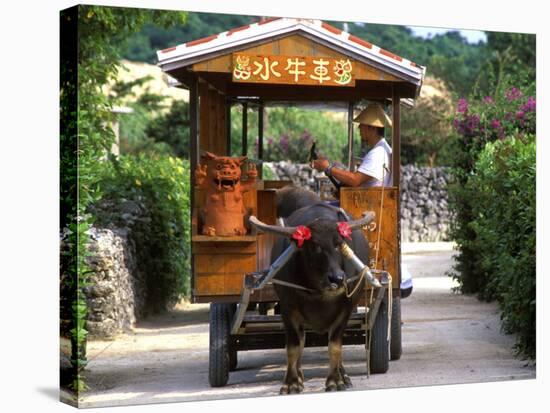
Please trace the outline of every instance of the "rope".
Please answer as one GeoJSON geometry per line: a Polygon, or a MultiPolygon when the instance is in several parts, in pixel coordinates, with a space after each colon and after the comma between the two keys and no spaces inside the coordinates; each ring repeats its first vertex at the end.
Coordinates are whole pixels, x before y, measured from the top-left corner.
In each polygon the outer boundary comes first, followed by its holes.
{"type": "MultiPolygon", "coordinates": [[[[374,270],[378,270],[378,262],[380,247],[380,242],[382,230],[382,214],[384,201],[385,183],[385,173],[387,169],[386,163],[383,166],[382,183],[381,198],[379,212],[378,234],[377,238],[374,270]]],[[[391,274],[388,273],[388,297],[387,299],[388,309],[387,313],[388,317],[387,342],[388,340],[388,355],[391,350],[391,330],[392,308],[393,304],[392,301],[393,297],[392,292],[392,279],[391,274]]],[[[366,349],[367,357],[367,378],[370,377],[370,356],[372,335],[369,331],[367,335],[366,349]]],[[[368,313],[367,309],[371,306],[373,299],[374,288],[371,288],[368,302],[368,306],[366,306],[365,319],[366,325],[368,322],[368,313]]],[[[365,291],[367,291],[366,286],[365,282],[365,291]]],[[[362,275],[364,275],[364,271],[362,271],[362,275]]],[[[365,301],[367,298],[365,295],[365,301]]]]}
{"type": "Polygon", "coordinates": [[[364,266],[366,267],[361,271],[360,277],[359,275],[359,280],[354,288],[351,293],[348,293],[348,289],[347,282],[344,283],[345,287],[345,289],[346,297],[349,298],[355,294],[361,285],[361,281],[362,281],[366,273],[369,269],[368,266],[364,266]]]}
{"type": "MultiPolygon", "coordinates": [[[[388,282],[389,286],[388,291],[388,330],[387,335],[388,345],[390,345],[391,339],[391,331],[392,309],[393,296],[392,291],[392,279],[391,274],[388,273],[388,282]]],[[[390,349],[391,351],[391,346],[390,349]]]]}
{"type": "MultiPolygon", "coordinates": [[[[368,292],[366,279],[365,282],[365,328],[369,327],[368,326],[369,315],[370,311],[370,307],[372,303],[374,288],[370,289],[370,295],[367,302],[367,292],[368,292]]],[[[367,378],[371,377],[370,376],[370,358],[371,346],[372,334],[366,330],[366,358],[367,378]]]]}
{"type": "MultiPolygon", "coordinates": [[[[393,292],[392,277],[390,273],[388,273],[388,286],[389,284],[388,293],[388,312],[387,310],[388,316],[388,330],[387,337],[389,349],[391,352],[391,322],[392,318],[393,298],[393,292]]],[[[381,198],[381,210],[382,212],[384,197],[384,192],[385,184],[384,186],[385,174],[386,170],[388,170],[386,165],[384,163],[383,172],[383,181],[381,198]]],[[[379,230],[378,237],[378,248],[377,253],[379,252],[380,246],[379,242],[381,234],[381,216],[380,218],[379,230]]]]}
{"type": "Polygon", "coordinates": [[[378,270],[378,257],[380,248],[380,244],[382,219],[382,213],[384,200],[385,184],[384,186],[385,176],[386,164],[383,164],[382,184],[381,199],[379,211],[378,235],[377,240],[377,246],[375,258],[375,264],[374,268],[378,270]]]}

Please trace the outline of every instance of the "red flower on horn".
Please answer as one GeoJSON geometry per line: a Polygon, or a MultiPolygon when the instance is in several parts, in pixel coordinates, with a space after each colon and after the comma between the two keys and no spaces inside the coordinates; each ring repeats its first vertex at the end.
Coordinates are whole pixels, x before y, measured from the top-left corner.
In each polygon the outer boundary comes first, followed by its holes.
{"type": "Polygon", "coordinates": [[[350,226],[347,222],[338,222],[338,231],[340,235],[344,238],[351,240],[351,238],[350,236],[352,232],[352,230],[350,226]]]}
{"type": "Polygon", "coordinates": [[[305,226],[301,225],[297,227],[295,231],[292,235],[292,239],[294,239],[297,241],[297,245],[299,248],[302,247],[303,243],[305,240],[309,240],[311,237],[311,232],[309,228],[305,226]]]}

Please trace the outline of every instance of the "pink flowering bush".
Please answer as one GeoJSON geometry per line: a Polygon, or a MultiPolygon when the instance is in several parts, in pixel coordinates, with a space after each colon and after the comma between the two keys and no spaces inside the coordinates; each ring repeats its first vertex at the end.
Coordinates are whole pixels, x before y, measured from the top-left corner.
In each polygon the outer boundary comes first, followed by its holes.
{"type": "Polygon", "coordinates": [[[499,301],[504,328],[509,332],[517,334],[517,351],[528,357],[535,358],[536,353],[535,314],[535,276],[536,272],[535,235],[536,220],[535,211],[536,151],[536,103],[533,84],[530,88],[502,87],[495,95],[476,98],[460,98],[457,102],[452,125],[458,136],[457,149],[454,159],[453,172],[454,181],[449,187],[450,204],[454,216],[451,228],[451,235],[457,245],[458,252],[451,275],[459,282],[459,290],[464,293],[476,293],[480,299],[499,301]]]}
{"type": "Polygon", "coordinates": [[[504,139],[508,136],[516,136],[520,137],[527,133],[535,133],[536,125],[536,101],[532,91],[523,91],[515,87],[511,87],[503,90],[495,96],[486,96],[482,99],[468,101],[465,97],[458,100],[453,125],[454,129],[464,140],[480,149],[485,143],[504,139]]]}

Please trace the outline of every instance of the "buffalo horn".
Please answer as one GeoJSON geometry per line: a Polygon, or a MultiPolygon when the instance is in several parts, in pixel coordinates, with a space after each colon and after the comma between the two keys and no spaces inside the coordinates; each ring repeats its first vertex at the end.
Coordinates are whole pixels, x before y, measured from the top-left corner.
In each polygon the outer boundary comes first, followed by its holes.
{"type": "Polygon", "coordinates": [[[348,224],[351,228],[352,230],[355,229],[360,228],[366,225],[372,221],[375,217],[375,213],[372,211],[366,211],[362,213],[362,218],[361,218],[357,220],[349,221],[348,224]]]}
{"type": "Polygon", "coordinates": [[[350,261],[354,268],[360,273],[364,272],[366,278],[369,283],[375,287],[380,288],[381,285],[377,278],[373,275],[368,266],[363,263],[355,254],[351,248],[345,243],[342,243],[340,247],[342,254],[346,259],[350,261]]]}
{"type": "Polygon", "coordinates": [[[291,237],[294,232],[296,231],[296,227],[281,227],[281,226],[265,224],[252,215],[249,219],[250,224],[252,225],[262,232],[271,233],[282,236],[291,237]]]}

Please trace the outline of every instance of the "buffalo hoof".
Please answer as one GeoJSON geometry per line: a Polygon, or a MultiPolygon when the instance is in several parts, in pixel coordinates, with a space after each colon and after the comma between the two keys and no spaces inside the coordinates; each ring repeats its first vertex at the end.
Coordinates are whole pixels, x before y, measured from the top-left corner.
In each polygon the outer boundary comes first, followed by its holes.
{"type": "Polygon", "coordinates": [[[338,391],[342,391],[346,390],[348,386],[344,383],[336,383],[332,382],[332,383],[326,385],[325,391],[327,392],[338,391]]]}
{"type": "Polygon", "coordinates": [[[353,385],[349,376],[348,375],[344,375],[343,377],[344,383],[346,388],[350,388],[354,386],[353,385]]]}
{"type": "Polygon", "coordinates": [[[337,387],[336,384],[332,384],[327,386],[326,387],[325,391],[328,392],[337,391],[337,387]]]}
{"type": "Polygon", "coordinates": [[[298,383],[293,383],[295,384],[288,385],[286,384],[281,387],[280,392],[281,395],[286,394],[298,394],[302,392],[304,388],[304,386],[298,383]]]}

